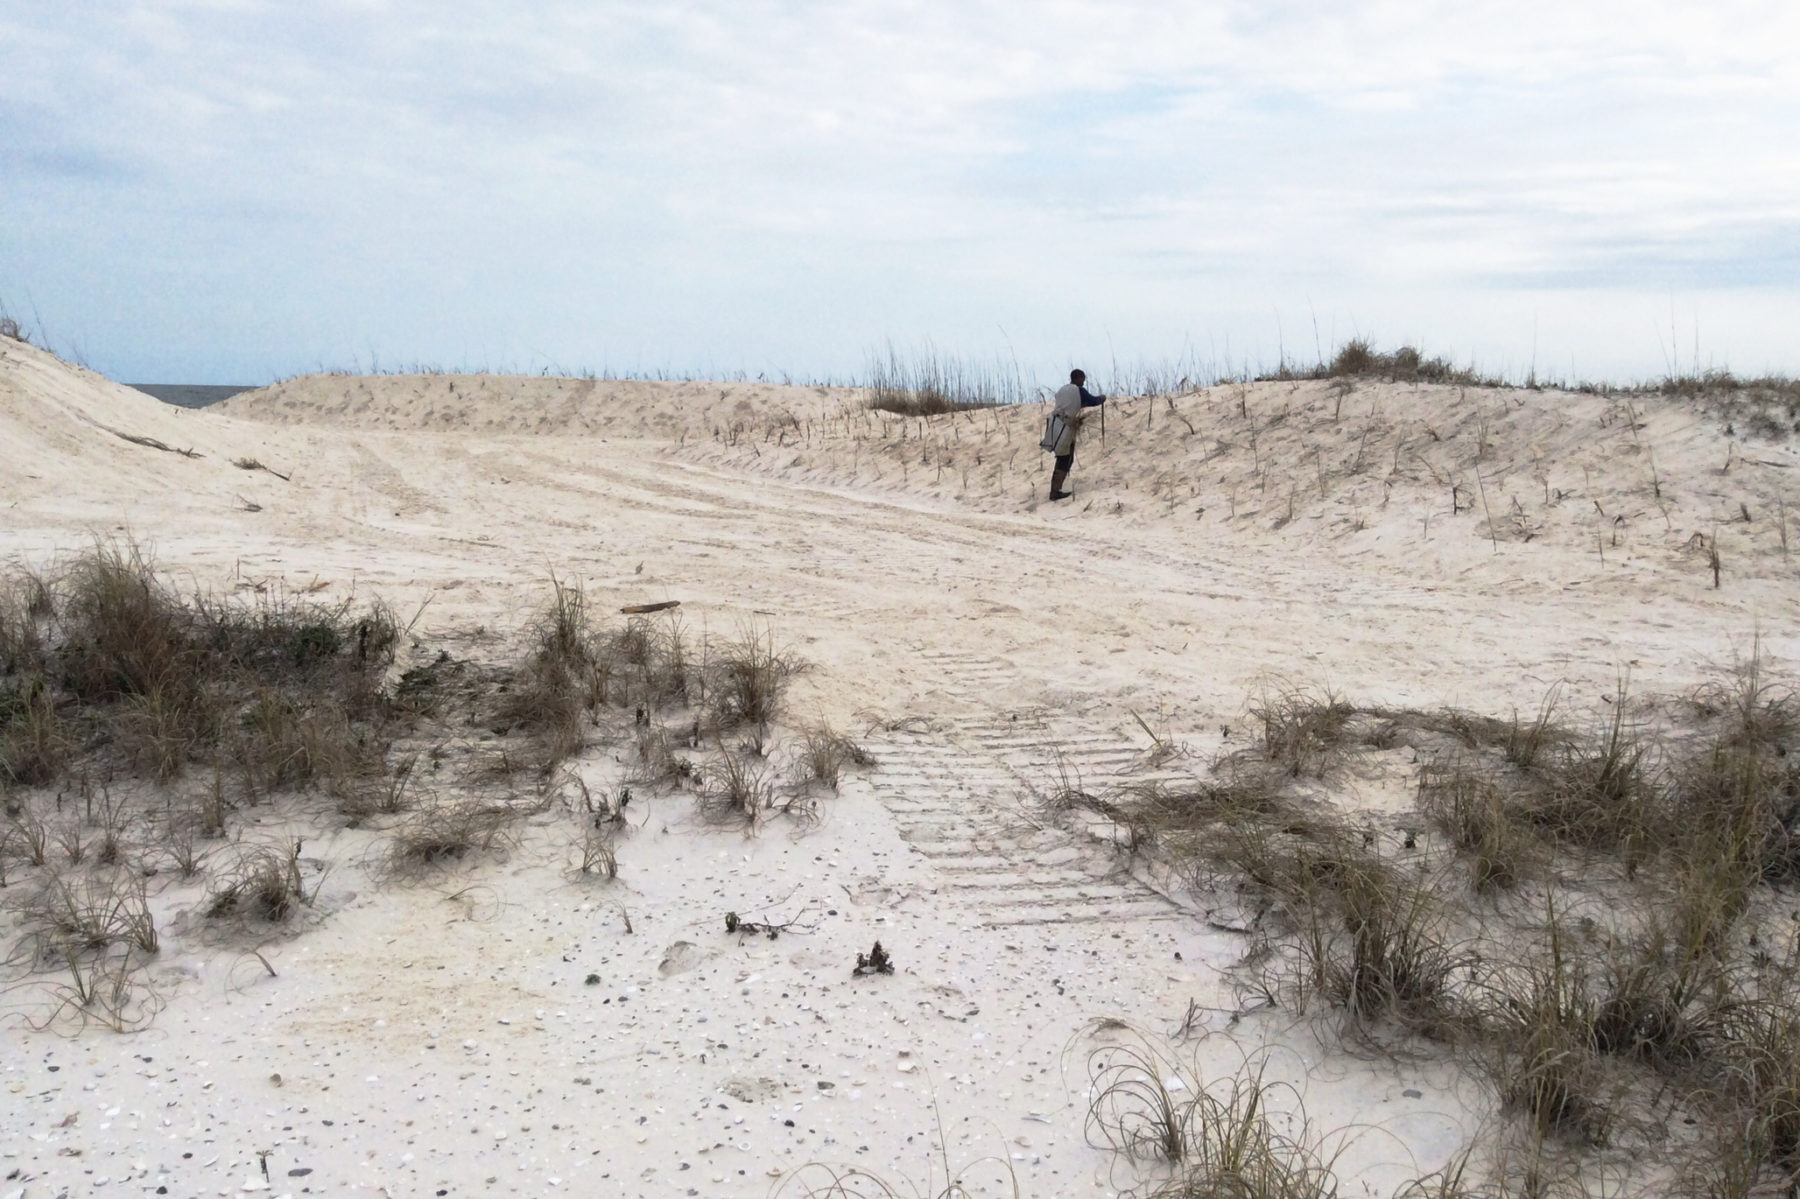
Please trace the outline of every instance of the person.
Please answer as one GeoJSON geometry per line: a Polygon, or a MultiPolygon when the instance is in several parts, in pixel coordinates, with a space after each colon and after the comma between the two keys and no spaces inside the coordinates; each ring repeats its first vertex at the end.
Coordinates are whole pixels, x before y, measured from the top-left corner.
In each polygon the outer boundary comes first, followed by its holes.
{"type": "Polygon", "coordinates": [[[1070,372],[1070,382],[1055,393],[1053,411],[1065,420],[1065,431],[1054,448],[1055,458],[1049,497],[1053,501],[1069,498],[1071,493],[1064,488],[1073,463],[1075,444],[1080,427],[1086,416],[1086,409],[1102,405],[1107,397],[1093,395],[1085,387],[1086,374],[1078,368],[1070,372]]]}

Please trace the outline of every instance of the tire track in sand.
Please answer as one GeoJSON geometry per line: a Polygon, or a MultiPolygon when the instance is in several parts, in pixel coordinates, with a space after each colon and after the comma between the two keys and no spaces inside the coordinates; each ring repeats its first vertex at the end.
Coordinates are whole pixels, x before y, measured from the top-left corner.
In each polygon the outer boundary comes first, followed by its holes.
{"type": "MultiPolygon", "coordinates": [[[[1033,787],[1047,780],[1027,773],[1050,756],[1051,727],[1044,712],[981,715],[925,728],[904,724],[867,739],[879,765],[871,777],[872,792],[894,817],[903,839],[935,865],[944,889],[983,927],[1185,919],[1181,907],[1124,869],[1114,851],[1084,835],[1064,829],[1033,813],[1033,787]]],[[[927,651],[917,654],[918,662],[938,675],[940,694],[976,711],[1009,673],[1007,663],[981,656],[927,651]]],[[[1142,758],[1139,749],[1102,734],[1067,740],[1061,747],[1063,760],[1095,786],[1104,777],[1119,779],[1142,758]]]]}

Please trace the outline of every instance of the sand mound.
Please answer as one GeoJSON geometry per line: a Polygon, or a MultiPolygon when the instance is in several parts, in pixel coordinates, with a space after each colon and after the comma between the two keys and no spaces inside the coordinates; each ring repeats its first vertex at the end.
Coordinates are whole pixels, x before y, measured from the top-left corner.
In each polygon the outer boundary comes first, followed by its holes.
{"type": "Polygon", "coordinates": [[[260,430],[168,405],[22,342],[0,338],[0,500],[10,503],[26,500],[71,504],[123,501],[157,493],[245,490],[247,471],[233,463],[256,461],[263,438],[260,430]]]}
{"type": "Polygon", "coordinates": [[[1071,502],[1047,503],[1048,456],[1037,445],[1046,411],[1041,404],[911,420],[861,409],[792,428],[771,422],[738,438],[687,443],[683,458],[798,481],[905,492],[991,512],[1034,510],[1053,519],[1187,527],[1200,538],[1327,547],[1347,557],[1372,552],[1395,556],[1574,550],[1600,561],[1649,560],[1690,570],[1716,538],[1727,558],[1780,570],[1788,556],[1800,454],[1786,432],[1757,433],[1696,401],[1650,396],[1340,380],[1222,385],[1180,396],[1110,403],[1105,434],[1094,417],[1079,442],[1071,502]]]}
{"type": "Polygon", "coordinates": [[[476,432],[498,435],[580,435],[674,441],[717,438],[728,442],[749,429],[815,420],[854,404],[861,398],[855,389],[789,386],[761,383],[662,382],[473,374],[366,375],[319,374],[292,379],[236,396],[218,407],[225,415],[270,423],[403,431],[476,432]]]}

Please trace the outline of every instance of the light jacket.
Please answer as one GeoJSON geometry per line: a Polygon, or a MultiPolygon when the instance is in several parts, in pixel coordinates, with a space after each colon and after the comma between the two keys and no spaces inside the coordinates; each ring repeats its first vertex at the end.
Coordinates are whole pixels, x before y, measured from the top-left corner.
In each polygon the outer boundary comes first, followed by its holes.
{"type": "Polygon", "coordinates": [[[1084,386],[1070,383],[1060,388],[1056,393],[1054,399],[1054,412],[1067,418],[1073,424],[1078,424],[1081,409],[1098,406],[1104,402],[1105,396],[1096,396],[1088,392],[1084,386]]]}
{"type": "Polygon", "coordinates": [[[1070,382],[1056,392],[1053,403],[1053,413],[1064,418],[1065,428],[1054,449],[1059,456],[1073,451],[1078,429],[1083,419],[1082,409],[1101,405],[1106,397],[1092,395],[1084,387],[1070,382]]]}

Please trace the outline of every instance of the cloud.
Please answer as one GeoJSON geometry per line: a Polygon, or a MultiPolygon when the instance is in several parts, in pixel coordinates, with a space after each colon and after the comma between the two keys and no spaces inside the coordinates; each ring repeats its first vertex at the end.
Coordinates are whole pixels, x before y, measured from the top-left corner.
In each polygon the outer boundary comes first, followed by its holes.
{"type": "Polygon", "coordinates": [[[477,327],[571,363],[624,348],[659,362],[777,353],[798,370],[842,368],[846,338],[925,335],[982,346],[997,321],[1047,348],[1088,322],[1162,337],[1178,319],[1217,319],[1213,292],[1296,308],[1320,295],[1374,319],[1412,310],[1408,295],[1546,288],[1777,289],[1790,285],[1800,165],[1786,147],[1800,118],[1800,81],[1785,60],[1800,37],[1800,9],[1773,3],[1319,2],[841,2],[374,0],[23,0],[0,15],[1,289],[25,285],[108,366],[170,359],[156,316],[124,308],[135,295],[169,295],[206,317],[187,324],[193,373],[237,335],[234,312],[282,312],[268,369],[296,369],[338,349],[301,341],[327,327],[407,356],[447,358],[469,343],[451,329],[477,327]],[[112,273],[115,309],[69,281],[112,273]]]}

